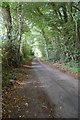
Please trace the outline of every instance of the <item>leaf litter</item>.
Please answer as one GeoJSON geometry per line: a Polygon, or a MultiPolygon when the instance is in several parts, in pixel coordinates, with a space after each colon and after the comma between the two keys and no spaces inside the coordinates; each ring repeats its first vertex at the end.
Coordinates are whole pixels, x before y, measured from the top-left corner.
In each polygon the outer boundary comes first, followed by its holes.
{"type": "Polygon", "coordinates": [[[24,73],[25,69],[23,67],[22,72],[22,74],[18,76],[17,80],[16,80],[10,88],[8,87],[4,87],[3,90],[3,101],[2,108],[3,110],[2,115],[3,113],[3,118],[12,118],[17,117],[19,118],[32,117],[30,116],[34,117],[45,116],[46,118],[46,116],[50,118],[53,118],[54,116],[54,112],[53,108],[49,105],[48,106],[47,100],[44,99],[46,98],[43,93],[42,94],[40,90],[37,89],[40,89],[40,83],[35,81],[34,79],[35,82],[32,82],[31,85],[30,83],[28,88],[28,84],[25,83],[25,77],[27,79],[33,79],[33,76],[35,80],[35,75],[32,74],[33,75],[32,78],[31,77],[31,69],[28,70],[26,67],[26,71],[27,75],[25,74],[24,73]],[[24,85],[26,84],[27,86],[25,93],[24,94],[24,90],[21,96],[21,94],[19,90],[23,90],[23,89],[20,88],[22,85],[24,89],[24,85]],[[35,89],[35,85],[37,86],[35,89]],[[36,92],[37,91],[39,92],[36,92]],[[39,111],[41,112],[38,112],[39,111]]]}

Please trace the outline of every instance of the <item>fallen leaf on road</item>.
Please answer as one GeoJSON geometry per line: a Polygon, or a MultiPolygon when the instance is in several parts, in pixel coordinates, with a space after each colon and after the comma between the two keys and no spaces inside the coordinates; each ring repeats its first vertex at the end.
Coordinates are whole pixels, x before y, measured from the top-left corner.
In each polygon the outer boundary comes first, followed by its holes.
{"type": "Polygon", "coordinates": [[[21,118],[21,116],[18,117],[21,118]]]}
{"type": "Polygon", "coordinates": [[[24,105],[28,107],[28,103],[24,103],[26,104],[24,105]]]}
{"type": "Polygon", "coordinates": [[[62,109],[62,106],[60,106],[60,109],[62,109]]]}
{"type": "Polygon", "coordinates": [[[42,106],[42,108],[46,108],[47,110],[47,106],[42,106]]]}

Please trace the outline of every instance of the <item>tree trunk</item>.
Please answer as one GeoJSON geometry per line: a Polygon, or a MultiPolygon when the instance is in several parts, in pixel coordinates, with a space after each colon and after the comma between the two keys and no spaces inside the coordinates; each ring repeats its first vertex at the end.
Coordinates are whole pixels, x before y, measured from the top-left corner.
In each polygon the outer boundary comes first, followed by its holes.
{"type": "Polygon", "coordinates": [[[65,11],[67,11],[66,6],[65,2],[64,4],[63,2],[63,8],[62,6],[64,17],[64,21],[67,22],[68,20],[67,12],[65,11]]]}
{"type": "Polygon", "coordinates": [[[17,45],[18,43],[17,48],[17,54],[18,58],[17,56],[19,64],[20,62],[20,47],[21,43],[22,31],[23,19],[23,4],[21,3],[19,3],[18,14],[18,19],[19,23],[18,26],[19,24],[18,29],[18,34],[19,32],[18,36],[18,40],[17,45]]]}
{"type": "MultiPolygon", "coordinates": [[[[80,55],[80,15],[80,11],[78,11],[78,16],[77,27],[77,31],[78,37],[77,46],[76,46],[78,49],[78,54],[80,55]]],[[[77,62],[79,63],[80,59],[80,56],[79,56],[78,55],[77,62]]],[[[78,3],[78,7],[80,10],[80,0],[78,3]]],[[[79,65],[80,65],[80,64],[79,64],[79,65]]]]}
{"type": "Polygon", "coordinates": [[[62,15],[59,9],[58,8],[58,13],[61,20],[63,21],[62,16],[62,15]]]}
{"type": "Polygon", "coordinates": [[[47,59],[49,59],[49,54],[48,49],[48,45],[47,41],[44,30],[42,28],[42,35],[43,35],[45,42],[44,40],[45,44],[46,52],[47,59]]]}
{"type": "Polygon", "coordinates": [[[72,22],[73,21],[72,10],[73,2],[71,2],[69,3],[70,7],[70,21],[72,22]]]}
{"type": "Polygon", "coordinates": [[[11,42],[11,39],[12,35],[11,37],[12,24],[11,16],[10,12],[10,8],[9,4],[7,4],[3,3],[2,5],[3,15],[5,20],[5,24],[7,31],[7,36],[8,42],[11,42]]]}
{"type": "Polygon", "coordinates": [[[8,3],[3,3],[2,5],[3,17],[5,21],[5,25],[7,30],[7,46],[6,50],[8,53],[7,59],[9,67],[10,66],[12,66],[14,60],[13,59],[13,53],[12,55],[13,51],[12,40],[12,22],[11,18],[10,7],[8,3]]]}
{"type": "Polygon", "coordinates": [[[7,57],[8,63],[8,65],[11,66],[17,67],[20,63],[20,46],[22,34],[22,18],[23,20],[22,15],[22,5],[23,4],[19,3],[18,10],[18,22],[17,20],[18,24],[18,33],[17,40],[16,44],[14,41],[16,40],[13,39],[12,32],[12,22],[11,18],[10,7],[8,3],[3,3],[2,7],[3,9],[2,8],[3,12],[3,16],[5,21],[5,25],[7,30],[7,37],[8,43],[7,41],[8,44],[6,49],[8,53],[8,57],[7,55],[8,59],[7,57]]]}
{"type": "MultiPolygon", "coordinates": [[[[78,11],[78,21],[77,25],[79,26],[77,26],[78,36],[79,42],[80,40],[80,11],[78,11]]],[[[80,0],[78,3],[78,8],[80,8],[80,0]]]]}

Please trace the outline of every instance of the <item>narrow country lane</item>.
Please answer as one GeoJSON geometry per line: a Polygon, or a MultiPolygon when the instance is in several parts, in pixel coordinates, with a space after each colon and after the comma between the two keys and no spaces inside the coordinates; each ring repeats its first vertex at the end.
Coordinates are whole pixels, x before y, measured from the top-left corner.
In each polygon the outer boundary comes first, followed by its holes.
{"type": "Polygon", "coordinates": [[[22,77],[15,81],[15,82],[12,88],[5,92],[6,93],[6,97],[3,93],[3,99],[6,104],[3,110],[3,118],[78,118],[78,80],[71,77],[65,74],[54,68],[49,67],[49,66],[37,61],[34,59],[32,63],[32,66],[25,65],[22,67],[21,68],[19,72],[19,74],[20,72],[22,77]]]}
{"type": "Polygon", "coordinates": [[[51,68],[47,65],[37,62],[35,62],[35,59],[32,63],[33,65],[33,72],[35,72],[37,77],[44,87],[43,88],[45,92],[49,99],[50,105],[55,104],[55,109],[54,107],[55,113],[55,117],[58,118],[78,118],[78,80],[65,74],[54,68],[51,68]],[[35,64],[36,66],[35,68],[34,66],[35,64]]]}
{"type": "Polygon", "coordinates": [[[75,0],[75,2],[69,1],[71,2],[66,2],[61,0],[58,2],[51,2],[51,0],[39,2],[41,1],[37,0],[35,2],[30,0],[30,2],[26,1],[20,1],[18,2],[14,0],[14,3],[10,0],[10,2],[1,1],[0,6],[0,69],[1,67],[0,74],[0,89],[1,87],[0,96],[0,118],[4,119],[9,118],[15,118],[13,119],[22,118],[51,118],[80,118],[80,109],[79,104],[80,94],[79,85],[80,69],[79,64],[80,66],[80,60],[79,62],[80,56],[80,43],[79,45],[80,37],[80,0],[75,0]]]}

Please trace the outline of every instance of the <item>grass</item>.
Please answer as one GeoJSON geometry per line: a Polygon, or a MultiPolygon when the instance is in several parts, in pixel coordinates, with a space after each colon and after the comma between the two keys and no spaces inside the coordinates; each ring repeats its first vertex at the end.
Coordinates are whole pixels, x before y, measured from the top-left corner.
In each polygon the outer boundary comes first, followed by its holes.
{"type": "MultiPolygon", "coordinates": [[[[11,80],[16,80],[19,75],[20,73],[21,75],[22,70],[19,68],[15,68],[3,67],[2,74],[2,86],[4,87],[5,86],[10,87],[12,84],[11,80]]],[[[26,64],[26,62],[30,61],[34,58],[33,57],[32,55],[31,58],[27,59],[29,60],[25,59],[23,60],[21,64],[26,64]]]]}
{"type": "Polygon", "coordinates": [[[3,88],[5,86],[11,86],[13,84],[9,81],[12,80],[16,80],[17,78],[17,71],[13,69],[3,69],[2,74],[2,84],[3,88]]]}
{"type": "Polygon", "coordinates": [[[65,64],[61,64],[68,69],[70,69],[72,71],[76,73],[80,73],[80,69],[78,64],[77,63],[73,63],[69,62],[71,63],[65,63],[67,64],[63,63],[65,64]]]}

